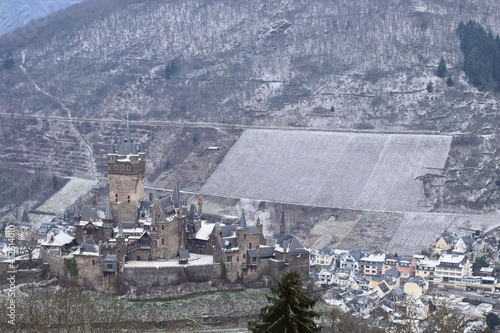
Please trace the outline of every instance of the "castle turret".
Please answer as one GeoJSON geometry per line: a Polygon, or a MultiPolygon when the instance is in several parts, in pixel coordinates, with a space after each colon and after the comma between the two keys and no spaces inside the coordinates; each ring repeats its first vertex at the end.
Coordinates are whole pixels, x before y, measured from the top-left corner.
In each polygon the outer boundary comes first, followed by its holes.
{"type": "Polygon", "coordinates": [[[145,159],[146,155],[142,148],[142,145],[138,147],[134,142],[131,136],[130,130],[127,125],[126,133],[118,145],[118,147],[112,144],[108,157],[109,195],[109,201],[116,222],[130,221],[134,221],[136,216],[136,211],[145,195],[144,188],[145,159]]]}

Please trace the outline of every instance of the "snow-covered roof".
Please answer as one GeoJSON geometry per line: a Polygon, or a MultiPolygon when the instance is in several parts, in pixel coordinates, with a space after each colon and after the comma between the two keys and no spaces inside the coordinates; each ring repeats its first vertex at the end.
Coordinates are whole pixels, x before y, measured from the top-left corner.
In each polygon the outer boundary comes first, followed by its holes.
{"type": "Polygon", "coordinates": [[[463,255],[447,254],[443,254],[440,258],[440,263],[452,263],[457,264],[462,262],[465,258],[465,256],[463,255]]]}
{"type": "Polygon", "coordinates": [[[65,233],[59,233],[52,238],[47,241],[44,242],[40,245],[47,246],[57,246],[61,247],[74,241],[74,237],[71,236],[65,233]]]}
{"type": "Polygon", "coordinates": [[[216,225],[212,223],[208,223],[204,221],[201,222],[201,227],[196,234],[195,239],[204,240],[208,240],[210,236],[211,232],[212,233],[215,226],[216,225]]]}
{"type": "Polygon", "coordinates": [[[371,254],[367,256],[361,258],[360,260],[365,261],[375,262],[379,262],[383,263],[385,260],[385,254],[383,253],[379,254],[371,254]]]}

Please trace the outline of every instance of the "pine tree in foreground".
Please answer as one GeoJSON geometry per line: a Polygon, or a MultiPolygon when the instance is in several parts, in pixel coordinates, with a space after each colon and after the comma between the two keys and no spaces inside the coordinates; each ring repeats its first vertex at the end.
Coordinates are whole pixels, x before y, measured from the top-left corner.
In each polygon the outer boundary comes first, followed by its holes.
{"type": "Polygon", "coordinates": [[[248,325],[251,332],[256,333],[307,333],[318,332],[320,328],[316,324],[314,319],[320,317],[318,313],[312,309],[317,301],[308,297],[301,290],[302,284],[298,271],[292,271],[284,274],[282,278],[278,283],[278,287],[271,289],[272,295],[267,297],[268,302],[272,304],[264,307],[261,311],[259,318],[261,322],[250,321],[248,325]]]}

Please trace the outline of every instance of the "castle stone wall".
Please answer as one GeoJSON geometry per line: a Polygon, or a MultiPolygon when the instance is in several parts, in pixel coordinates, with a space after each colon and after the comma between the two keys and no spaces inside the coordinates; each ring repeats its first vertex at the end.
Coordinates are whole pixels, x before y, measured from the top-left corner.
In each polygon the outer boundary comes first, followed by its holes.
{"type": "Polygon", "coordinates": [[[193,282],[198,283],[212,281],[221,278],[221,268],[219,264],[201,265],[192,266],[179,264],[179,266],[160,267],[154,266],[132,267],[125,265],[123,272],[123,278],[125,286],[160,287],[176,285],[188,282],[193,282]]]}

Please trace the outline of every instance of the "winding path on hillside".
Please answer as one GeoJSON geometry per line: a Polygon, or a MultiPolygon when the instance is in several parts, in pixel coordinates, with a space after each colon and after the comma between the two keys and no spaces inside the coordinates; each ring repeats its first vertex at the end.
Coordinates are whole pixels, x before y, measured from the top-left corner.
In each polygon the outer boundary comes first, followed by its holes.
{"type": "MultiPolygon", "coordinates": [[[[25,55],[23,54],[22,58],[22,62],[19,66],[21,70],[25,75],[36,90],[52,99],[62,107],[67,113],[68,117],[66,118],[70,125],[70,129],[76,137],[80,140],[81,144],[85,147],[87,152],[90,168],[90,172],[93,179],[97,179],[96,161],[93,150],[92,146],[89,142],[80,132],[76,126],[73,118],[71,109],[66,106],[64,102],[42,89],[39,85],[29,74],[26,69],[23,65],[24,63],[25,55]]],[[[46,119],[48,118],[44,117],[46,119]]]]}

